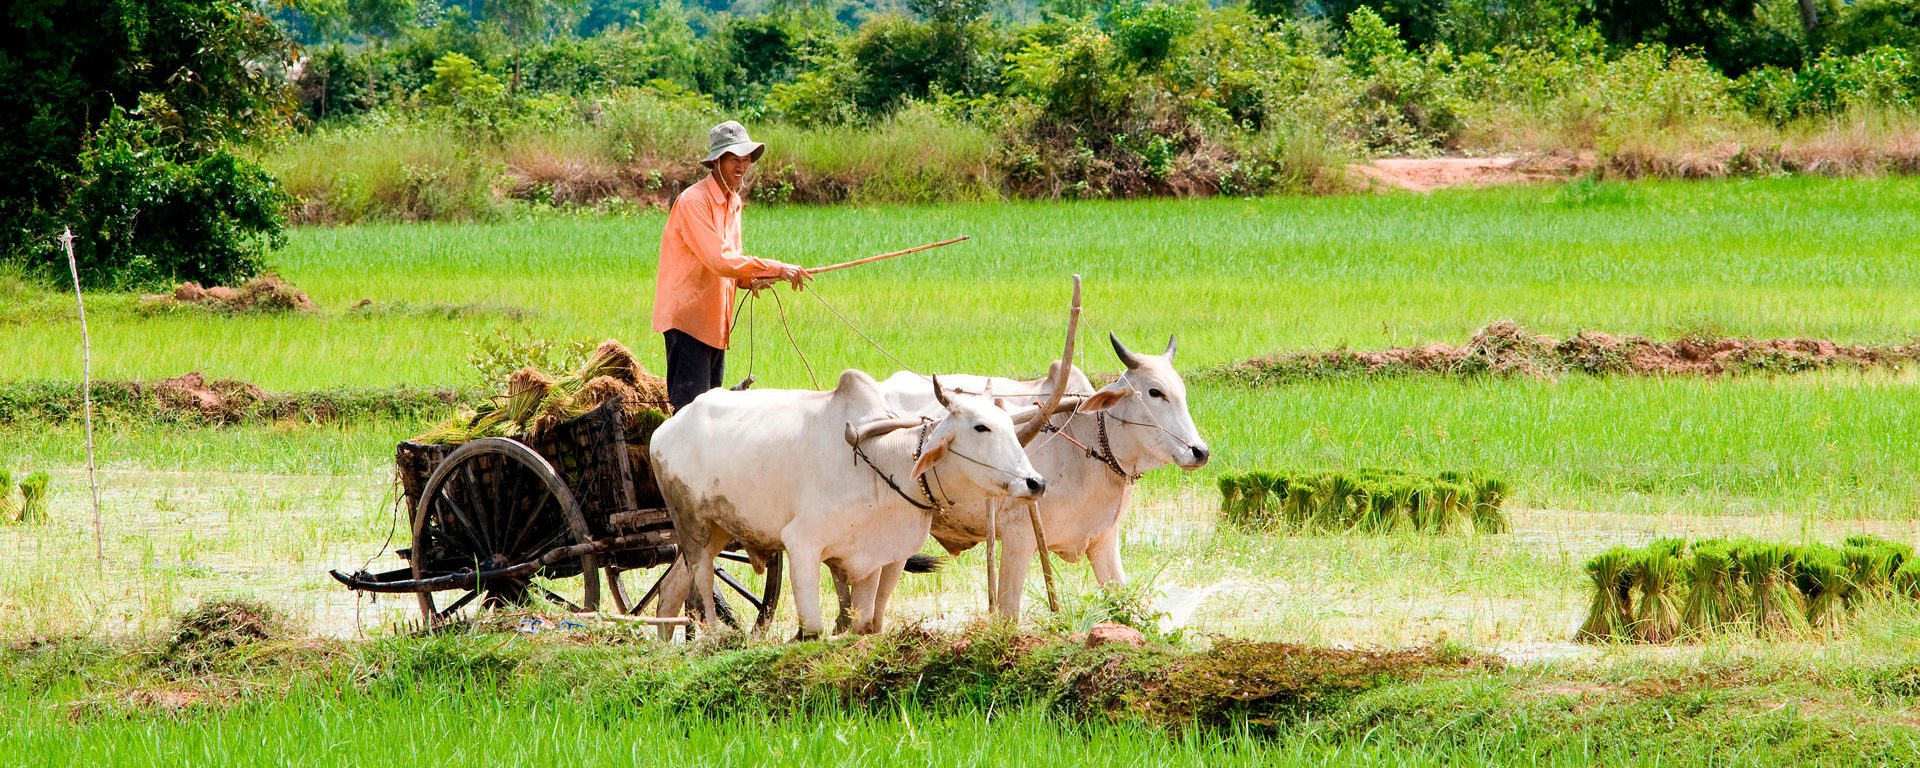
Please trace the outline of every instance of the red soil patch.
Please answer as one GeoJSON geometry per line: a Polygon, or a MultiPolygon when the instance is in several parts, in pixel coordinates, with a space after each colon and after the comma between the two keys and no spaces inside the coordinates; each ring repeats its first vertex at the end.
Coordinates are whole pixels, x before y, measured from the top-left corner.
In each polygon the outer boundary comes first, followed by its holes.
{"type": "Polygon", "coordinates": [[[1484,186],[1566,180],[1592,167],[1592,159],[1561,156],[1538,157],[1448,158],[1410,158],[1378,159],[1369,163],[1348,165],[1348,171],[1374,188],[1427,192],[1439,189],[1464,186],[1484,186]]]}
{"type": "Polygon", "coordinates": [[[1563,341],[1532,333],[1513,321],[1500,321],[1479,330],[1464,347],[1441,343],[1373,351],[1335,351],[1274,354],[1229,367],[1222,372],[1228,378],[1252,380],[1425,373],[1551,376],[1564,372],[1581,372],[1595,375],[1716,376],[1750,373],[1790,373],[1839,367],[1861,369],[1920,361],[1920,343],[1900,345],[1841,345],[1826,339],[1804,338],[1753,339],[1684,337],[1664,342],[1637,336],[1620,337],[1597,331],[1585,331],[1563,341]]]}
{"type": "Polygon", "coordinates": [[[149,294],[143,296],[146,306],[154,309],[190,306],[226,311],[245,312],[314,311],[316,306],[309,296],[273,273],[269,273],[242,284],[238,289],[224,286],[203,287],[195,282],[180,283],[171,295],[149,294]]]}

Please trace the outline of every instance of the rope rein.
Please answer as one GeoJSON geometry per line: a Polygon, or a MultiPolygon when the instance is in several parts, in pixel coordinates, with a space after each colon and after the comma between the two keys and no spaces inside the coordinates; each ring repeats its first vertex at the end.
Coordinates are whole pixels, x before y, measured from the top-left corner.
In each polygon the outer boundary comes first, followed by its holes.
{"type": "MultiPolygon", "coordinates": [[[[944,510],[947,506],[937,501],[928,484],[927,475],[932,472],[922,473],[918,480],[920,489],[924,495],[925,503],[911,496],[892,478],[875,464],[857,441],[852,446],[853,453],[862,461],[890,488],[904,500],[921,511],[930,513],[944,510]]],[[[917,463],[925,448],[925,442],[933,422],[929,420],[923,419],[916,448],[912,457],[917,463]]]]}

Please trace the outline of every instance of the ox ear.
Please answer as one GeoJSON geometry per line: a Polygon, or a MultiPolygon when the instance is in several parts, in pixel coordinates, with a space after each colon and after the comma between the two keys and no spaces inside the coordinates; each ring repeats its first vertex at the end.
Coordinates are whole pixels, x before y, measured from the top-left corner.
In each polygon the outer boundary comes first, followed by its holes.
{"type": "Polygon", "coordinates": [[[1177,334],[1170,334],[1169,340],[1162,356],[1170,363],[1174,358],[1177,350],[1177,334]]]}
{"type": "Polygon", "coordinates": [[[916,461],[911,472],[911,477],[917,479],[945,457],[954,436],[950,433],[941,437],[930,445],[926,449],[916,461]]]}
{"type": "Polygon", "coordinates": [[[1097,412],[1104,411],[1116,405],[1127,396],[1127,392],[1123,390],[1104,389],[1085,399],[1078,410],[1082,412],[1097,412]]]}

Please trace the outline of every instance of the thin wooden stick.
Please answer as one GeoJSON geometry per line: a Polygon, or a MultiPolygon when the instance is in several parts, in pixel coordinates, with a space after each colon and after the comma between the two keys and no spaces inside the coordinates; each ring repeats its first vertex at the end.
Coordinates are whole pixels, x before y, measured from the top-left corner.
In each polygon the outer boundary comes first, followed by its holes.
{"type": "Polygon", "coordinates": [[[950,239],[918,246],[902,250],[864,258],[853,261],[815,268],[805,270],[810,274],[816,275],[871,263],[948,245],[967,240],[971,237],[964,235],[950,239]]]}
{"type": "Polygon", "coordinates": [[[1061,610],[1061,605],[1055,585],[1054,576],[1043,526],[1040,518],[1036,501],[1028,500],[1023,502],[1027,507],[1037,546],[1050,610],[1057,613],[1061,610]]]}
{"type": "Polygon", "coordinates": [[[60,238],[68,259],[75,290],[83,342],[83,400],[89,485],[91,492],[93,519],[93,527],[97,565],[104,570],[103,536],[95,457],[93,417],[91,401],[91,355],[90,340],[73,243],[74,237],[69,228],[65,228],[60,238]]]}
{"type": "Polygon", "coordinates": [[[984,553],[986,563],[987,603],[989,615],[997,614],[998,604],[998,578],[995,555],[997,532],[997,519],[1000,501],[990,501],[987,506],[988,517],[987,526],[987,536],[984,553]]]}

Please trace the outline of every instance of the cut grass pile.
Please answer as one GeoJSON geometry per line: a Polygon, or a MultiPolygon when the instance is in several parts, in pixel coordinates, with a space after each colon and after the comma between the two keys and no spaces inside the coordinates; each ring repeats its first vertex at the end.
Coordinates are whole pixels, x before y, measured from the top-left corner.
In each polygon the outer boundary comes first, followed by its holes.
{"type": "Polygon", "coordinates": [[[1352,531],[1387,533],[1395,531],[1504,533],[1508,526],[1501,509],[1512,488],[1503,479],[1449,470],[1432,475],[1377,469],[1362,469],[1355,472],[1290,472],[1254,471],[1226,474],[1217,481],[1222,498],[1220,510],[1222,521],[1249,530],[1333,532],[1352,531]]]}
{"type": "Polygon", "coordinates": [[[1671,538],[1656,539],[1641,550],[1617,546],[1590,559],[1585,567],[1592,580],[1592,604],[1575,638],[1583,642],[1633,642],[1655,644],[1704,641],[1719,633],[1743,633],[1770,639],[1803,639],[1835,636],[1846,626],[1847,618],[1865,604],[1895,600],[1920,600],[1920,589],[1913,576],[1920,573],[1913,546],[1868,535],[1849,536],[1840,548],[1820,543],[1797,546],[1746,539],[1685,541],[1671,538]]]}
{"type": "Polygon", "coordinates": [[[1363,352],[1344,350],[1285,353],[1203,371],[1195,379],[1219,379],[1263,386],[1312,379],[1418,375],[1479,376],[1483,375],[1551,377],[1565,374],[1665,376],[1720,376],[1797,373],[1835,368],[1861,370],[1885,367],[1896,370],[1920,360],[1920,344],[1840,345],[1824,339],[1746,339],[1699,334],[1662,342],[1635,335],[1623,338],[1599,331],[1583,331],[1562,341],[1535,333],[1508,319],[1481,328],[1464,347],[1438,343],[1419,347],[1363,352]]]}

